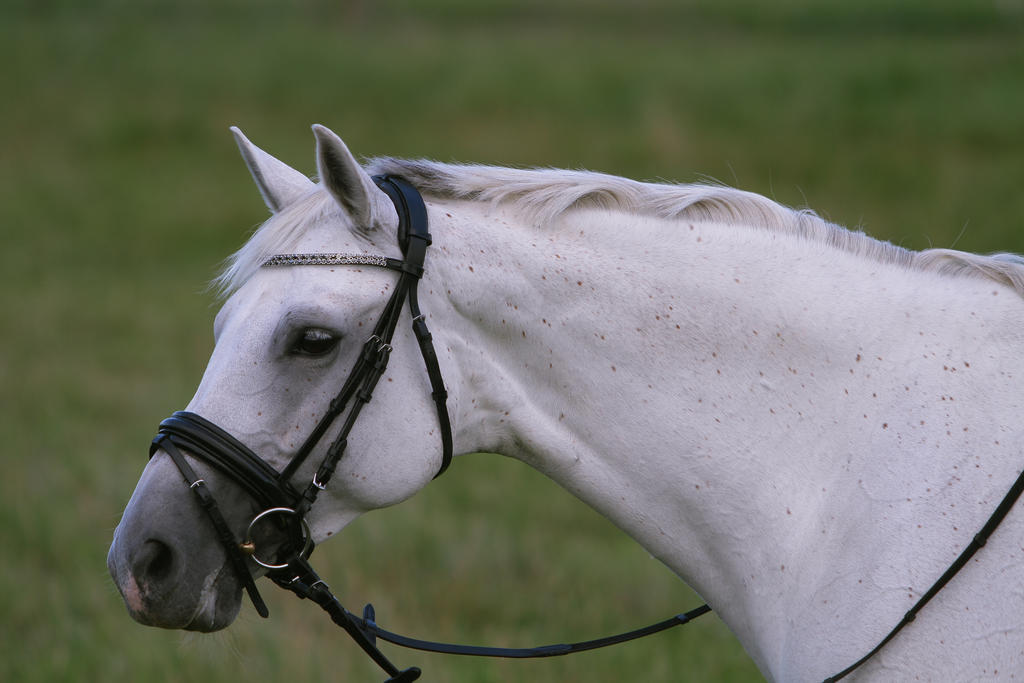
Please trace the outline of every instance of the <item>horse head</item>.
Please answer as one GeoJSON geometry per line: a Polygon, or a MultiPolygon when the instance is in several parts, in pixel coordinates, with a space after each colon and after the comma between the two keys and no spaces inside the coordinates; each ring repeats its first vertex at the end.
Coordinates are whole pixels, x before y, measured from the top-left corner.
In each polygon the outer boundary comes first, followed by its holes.
{"type": "MultiPolygon", "coordinates": [[[[277,472],[285,468],[324,415],[363,349],[401,275],[374,267],[347,266],[268,268],[260,266],[280,252],[370,254],[400,259],[397,234],[400,219],[391,200],[375,184],[335,133],[316,125],[318,184],[253,145],[239,130],[233,129],[242,155],[272,216],[236,256],[221,281],[227,299],[214,324],[215,348],[187,412],[218,426],[277,472]]],[[[210,632],[228,626],[239,612],[243,582],[201,504],[164,446],[155,449],[127,506],[108,555],[108,566],[132,616],[143,624],[210,632]]],[[[424,486],[438,471],[443,455],[435,406],[412,331],[402,324],[391,342],[400,349],[373,390],[379,399],[365,404],[329,487],[305,516],[315,542],[329,537],[365,511],[398,503],[424,486]]],[[[261,506],[239,482],[184,448],[184,459],[216,500],[230,535],[241,541],[261,506]]],[[[284,484],[301,491],[312,478],[342,424],[329,424],[322,438],[284,484]]],[[[262,569],[248,562],[254,574],[262,569]]]]}

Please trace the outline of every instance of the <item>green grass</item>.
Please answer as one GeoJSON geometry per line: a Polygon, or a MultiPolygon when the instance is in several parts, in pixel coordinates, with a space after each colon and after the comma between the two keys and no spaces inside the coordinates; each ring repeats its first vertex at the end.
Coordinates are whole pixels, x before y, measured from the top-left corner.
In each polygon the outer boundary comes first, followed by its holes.
{"type": "MultiPolygon", "coordinates": [[[[0,236],[0,369],[4,475],[0,480],[0,629],[0,681],[378,680],[380,676],[315,607],[267,589],[273,619],[262,622],[249,608],[227,634],[199,637],[142,628],[129,620],[103,566],[110,534],[145,461],[145,447],[158,420],[186,403],[211,350],[212,300],[203,290],[218,264],[265,215],[226,129],[237,123],[260,145],[302,169],[312,171],[311,122],[336,129],[356,152],[508,164],[583,167],[644,179],[697,180],[708,176],[800,206],[913,248],[954,245],[971,251],[1024,250],[1024,7],[1019,1],[865,0],[861,2],[608,0],[248,1],[9,0],[0,9],[0,236]]],[[[316,553],[319,567],[351,610],[372,599],[385,626],[429,637],[513,646],[591,637],[645,623],[699,604],[695,596],[608,523],[532,471],[513,462],[482,455],[464,462],[407,504],[369,516],[316,553]]],[[[559,660],[512,662],[439,657],[388,650],[398,662],[424,666],[429,681],[757,680],[749,660],[721,624],[713,620],[612,650],[559,660]]]]}

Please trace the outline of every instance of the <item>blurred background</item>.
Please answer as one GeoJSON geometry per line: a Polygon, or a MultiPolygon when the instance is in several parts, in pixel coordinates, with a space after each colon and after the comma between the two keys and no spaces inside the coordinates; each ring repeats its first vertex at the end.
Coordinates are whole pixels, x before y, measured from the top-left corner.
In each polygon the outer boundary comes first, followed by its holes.
{"type": "MultiPolygon", "coordinates": [[[[694,181],[710,178],[818,212],[829,219],[912,248],[939,246],[982,252],[1024,250],[1024,8],[1023,0],[630,0],[3,0],[0,5],[0,416],[3,471],[0,482],[0,681],[375,681],[383,676],[318,609],[265,585],[272,619],[260,620],[249,605],[229,631],[202,637],[141,627],[130,620],[105,570],[105,555],[112,531],[146,461],[146,448],[159,420],[187,403],[211,352],[214,301],[204,288],[222,261],[267,214],[226,129],[237,124],[260,146],[305,172],[314,172],[312,122],[333,127],[357,155],[389,155],[512,165],[585,168],[646,180],[694,181]]],[[[677,579],[603,519],[528,468],[495,456],[470,457],[403,506],[369,515],[316,553],[317,565],[351,611],[372,599],[384,627],[426,637],[514,647],[589,638],[661,619],[700,603],[677,579]]],[[[689,626],[611,650],[537,662],[461,659],[386,649],[399,664],[422,666],[431,681],[751,681],[760,677],[723,624],[710,617],[689,626]]]]}

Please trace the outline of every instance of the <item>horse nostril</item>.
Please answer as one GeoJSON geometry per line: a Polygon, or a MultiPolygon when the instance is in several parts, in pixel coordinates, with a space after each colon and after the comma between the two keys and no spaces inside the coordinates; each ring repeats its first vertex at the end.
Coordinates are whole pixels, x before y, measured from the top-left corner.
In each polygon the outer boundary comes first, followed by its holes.
{"type": "Polygon", "coordinates": [[[154,539],[149,539],[141,547],[132,564],[132,571],[137,580],[146,579],[152,582],[159,582],[171,572],[174,564],[174,554],[170,547],[161,541],[154,539]]]}

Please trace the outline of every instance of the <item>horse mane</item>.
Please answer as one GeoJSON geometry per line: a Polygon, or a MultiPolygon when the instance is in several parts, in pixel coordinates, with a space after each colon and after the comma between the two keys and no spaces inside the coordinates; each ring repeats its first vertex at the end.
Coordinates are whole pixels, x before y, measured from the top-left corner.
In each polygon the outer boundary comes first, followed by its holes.
{"type": "Polygon", "coordinates": [[[745,225],[795,235],[886,263],[953,276],[973,275],[988,278],[1010,287],[1024,297],[1024,257],[1005,253],[982,255],[942,248],[913,251],[840,226],[823,219],[810,209],[792,209],[761,195],[716,184],[660,184],[640,182],[595,172],[552,169],[518,169],[480,165],[465,165],[383,157],[370,160],[367,170],[371,173],[400,175],[425,194],[443,199],[462,199],[514,204],[533,220],[543,224],[574,208],[595,208],[622,211],[651,217],[745,225]]]}
{"type": "MultiPolygon", "coordinates": [[[[511,205],[537,224],[545,224],[572,210],[582,208],[614,210],[650,217],[742,225],[795,235],[885,263],[952,276],[981,276],[1009,286],[1024,297],[1024,258],[1013,254],[982,255],[948,249],[910,250],[828,222],[809,209],[792,209],[760,195],[716,184],[666,184],[646,183],[594,172],[553,169],[519,169],[481,165],[467,165],[383,157],[370,160],[365,169],[372,174],[389,174],[403,177],[425,195],[439,199],[479,201],[511,205]]],[[[328,219],[339,210],[328,193],[318,185],[310,194],[264,222],[240,250],[231,256],[212,284],[223,297],[238,289],[269,256],[288,250],[310,222],[328,219]]]]}

